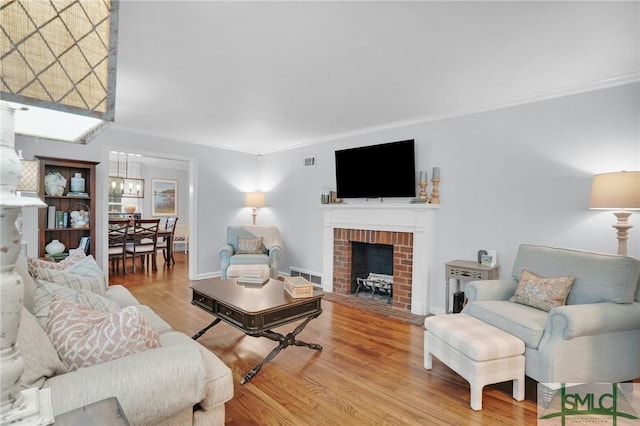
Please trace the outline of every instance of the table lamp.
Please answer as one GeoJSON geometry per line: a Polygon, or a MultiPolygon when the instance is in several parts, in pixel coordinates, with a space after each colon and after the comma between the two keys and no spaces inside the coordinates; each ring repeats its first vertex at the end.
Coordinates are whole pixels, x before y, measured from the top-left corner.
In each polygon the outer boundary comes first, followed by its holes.
{"type": "MultiPolygon", "coordinates": [[[[0,211],[0,280],[2,307],[0,315],[0,416],[3,425],[13,423],[39,425],[38,418],[52,418],[43,406],[51,407],[50,390],[33,387],[23,390],[19,380],[25,368],[25,364],[17,340],[21,317],[24,288],[21,277],[13,270],[22,250],[22,209],[28,207],[45,208],[46,204],[37,197],[24,197],[16,188],[24,175],[23,166],[15,150],[15,110],[0,100],[0,122],[2,126],[0,133],[0,211]]],[[[32,189],[23,185],[22,189],[32,189]]]]}
{"type": "Polygon", "coordinates": [[[250,192],[245,194],[245,207],[249,207],[252,208],[252,215],[253,225],[257,224],[256,223],[257,211],[258,208],[265,207],[265,194],[262,192],[250,192]]]}
{"type": "Polygon", "coordinates": [[[640,210],[640,171],[621,171],[594,175],[592,185],[589,208],[594,209],[598,209],[615,210],[614,213],[618,221],[612,226],[617,230],[618,246],[618,255],[627,255],[627,248],[628,230],[633,227],[627,220],[631,214],[631,210],[640,210]]]}
{"type": "Polygon", "coordinates": [[[86,144],[114,121],[115,111],[117,42],[119,2],[110,0],[81,2],[77,1],[59,2],[49,1],[27,2],[2,2],[2,83],[0,87],[0,98],[22,112],[14,118],[14,134],[30,135],[42,138],[86,144]]]}
{"type": "Polygon", "coordinates": [[[37,161],[31,160],[25,160],[22,156],[22,150],[18,150],[18,155],[22,168],[22,175],[16,186],[16,191],[32,193],[38,193],[39,171],[39,166],[37,161]]]}
{"type": "Polygon", "coordinates": [[[34,187],[27,178],[34,169],[34,163],[20,162],[15,150],[15,133],[31,135],[44,139],[62,140],[85,144],[114,120],[118,14],[119,4],[116,0],[77,2],[2,2],[2,59],[0,93],[0,211],[0,265],[0,285],[2,293],[2,308],[0,316],[0,423],[31,424],[50,424],[54,421],[50,411],[45,409],[51,407],[50,390],[34,387],[22,390],[19,380],[24,370],[24,360],[16,343],[20,322],[24,287],[18,274],[12,271],[21,251],[21,216],[23,207],[43,208],[47,205],[36,197],[23,197],[21,193],[33,191],[34,187]]]}

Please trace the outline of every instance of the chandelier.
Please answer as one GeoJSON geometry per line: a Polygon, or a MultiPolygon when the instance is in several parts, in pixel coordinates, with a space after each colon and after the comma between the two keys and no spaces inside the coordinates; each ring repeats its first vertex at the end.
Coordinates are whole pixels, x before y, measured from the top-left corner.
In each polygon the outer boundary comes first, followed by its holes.
{"type": "Polygon", "coordinates": [[[111,197],[132,198],[144,198],[144,179],[134,178],[128,178],[128,158],[130,154],[117,152],[117,171],[116,176],[109,176],[109,193],[111,197]],[[124,154],[125,158],[125,166],[124,177],[120,176],[120,154],[124,154]]]}

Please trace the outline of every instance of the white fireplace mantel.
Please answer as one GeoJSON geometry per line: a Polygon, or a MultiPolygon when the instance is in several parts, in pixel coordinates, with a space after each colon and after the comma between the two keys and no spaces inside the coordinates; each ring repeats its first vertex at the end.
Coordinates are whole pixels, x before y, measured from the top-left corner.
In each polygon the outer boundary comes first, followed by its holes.
{"type": "Polygon", "coordinates": [[[334,229],[351,229],[374,230],[398,232],[407,232],[413,234],[413,246],[412,291],[411,312],[420,315],[427,315],[429,307],[428,294],[431,270],[434,232],[434,221],[439,205],[425,204],[382,204],[378,205],[366,204],[331,204],[323,206],[324,214],[323,245],[323,273],[322,282],[324,291],[333,292],[333,277],[334,229]]]}

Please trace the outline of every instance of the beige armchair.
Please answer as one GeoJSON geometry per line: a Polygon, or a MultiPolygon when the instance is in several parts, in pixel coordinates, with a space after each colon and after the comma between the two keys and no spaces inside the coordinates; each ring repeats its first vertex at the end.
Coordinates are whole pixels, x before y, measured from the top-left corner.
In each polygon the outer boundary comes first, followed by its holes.
{"type": "Polygon", "coordinates": [[[620,256],[561,248],[538,246],[522,244],[519,248],[510,277],[498,280],[473,281],[464,288],[469,301],[462,311],[517,337],[525,343],[525,374],[540,383],[603,383],[620,382],[640,378],[640,289],[640,259],[628,256],[620,256]],[[543,278],[575,277],[566,301],[548,311],[530,305],[545,294],[544,290],[531,294],[532,301],[511,301],[524,270],[543,278]]]}

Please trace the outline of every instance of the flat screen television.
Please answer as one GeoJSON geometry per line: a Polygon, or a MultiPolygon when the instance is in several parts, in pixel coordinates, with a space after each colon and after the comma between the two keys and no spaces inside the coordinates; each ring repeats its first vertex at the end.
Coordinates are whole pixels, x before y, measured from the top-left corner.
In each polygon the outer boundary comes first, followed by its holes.
{"type": "Polygon", "coordinates": [[[414,139],[396,142],[339,150],[335,151],[337,198],[380,198],[403,197],[415,197],[417,182],[415,176],[415,162],[414,139]]]}

